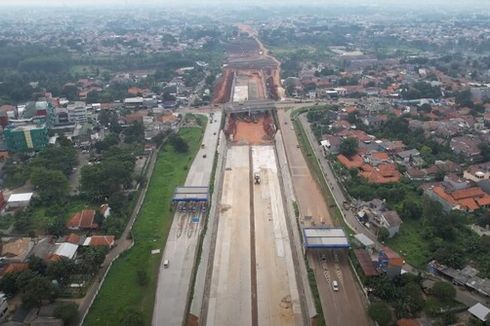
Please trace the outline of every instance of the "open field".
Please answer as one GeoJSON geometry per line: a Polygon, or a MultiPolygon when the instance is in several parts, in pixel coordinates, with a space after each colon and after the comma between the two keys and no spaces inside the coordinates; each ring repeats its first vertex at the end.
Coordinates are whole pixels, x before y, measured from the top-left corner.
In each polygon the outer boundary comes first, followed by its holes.
{"type": "Polygon", "coordinates": [[[159,154],[158,158],[142,208],[133,228],[133,234],[136,244],[115,261],[100,291],[85,320],[85,325],[121,325],[123,320],[132,310],[142,314],[145,326],[150,324],[154,304],[157,275],[156,271],[160,262],[161,255],[151,255],[150,251],[154,249],[163,249],[172,220],[172,214],[170,210],[170,200],[176,186],[183,183],[187,174],[187,167],[191,162],[198,150],[203,130],[199,128],[184,128],[179,133],[188,143],[190,148],[188,153],[176,153],[170,145],[165,145],[159,154]],[[145,285],[139,285],[137,279],[138,272],[146,274],[148,279],[145,285]]]}

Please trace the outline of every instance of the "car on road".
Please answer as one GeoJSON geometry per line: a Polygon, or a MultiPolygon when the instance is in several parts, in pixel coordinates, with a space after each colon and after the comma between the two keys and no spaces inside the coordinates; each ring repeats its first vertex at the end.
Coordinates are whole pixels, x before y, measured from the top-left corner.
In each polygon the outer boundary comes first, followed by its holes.
{"type": "Polygon", "coordinates": [[[167,259],[165,259],[163,263],[163,266],[165,269],[169,267],[169,260],[167,259]]]}
{"type": "Polygon", "coordinates": [[[337,281],[335,280],[333,281],[332,282],[332,287],[333,291],[337,292],[338,290],[339,292],[339,285],[337,281]]]}

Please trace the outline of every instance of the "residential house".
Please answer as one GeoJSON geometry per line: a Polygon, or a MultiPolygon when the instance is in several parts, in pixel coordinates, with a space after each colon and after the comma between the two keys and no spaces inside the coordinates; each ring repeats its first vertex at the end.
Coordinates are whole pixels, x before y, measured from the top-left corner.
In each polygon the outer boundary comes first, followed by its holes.
{"type": "Polygon", "coordinates": [[[90,209],[86,209],[76,213],[70,218],[66,224],[66,227],[71,230],[93,230],[98,228],[98,224],[95,221],[95,210],[90,209]]]}
{"type": "Polygon", "coordinates": [[[476,137],[468,135],[464,135],[466,136],[455,137],[451,139],[450,144],[451,149],[457,154],[461,154],[468,159],[471,160],[475,159],[481,152],[478,146],[481,142],[476,137]]]}
{"type": "Polygon", "coordinates": [[[3,238],[1,246],[1,257],[5,260],[9,262],[24,262],[31,251],[34,245],[33,241],[29,238],[25,237],[23,238],[3,238]]]}
{"type": "Polygon", "coordinates": [[[358,210],[357,216],[360,221],[364,223],[368,222],[377,228],[385,228],[388,230],[390,238],[399,232],[399,228],[402,222],[402,220],[396,211],[390,210],[387,209],[385,201],[376,198],[368,202],[359,202],[355,203],[355,206],[358,210]]]}
{"type": "Polygon", "coordinates": [[[31,200],[33,196],[33,195],[32,191],[31,193],[25,193],[11,194],[8,199],[6,208],[9,210],[23,208],[27,207],[30,203],[31,200]]]}
{"type": "Polygon", "coordinates": [[[465,179],[477,182],[484,180],[490,179],[490,161],[488,162],[482,163],[469,166],[464,172],[463,176],[465,179]]]}
{"type": "Polygon", "coordinates": [[[473,211],[482,207],[486,208],[490,207],[490,195],[485,192],[479,187],[471,187],[455,190],[449,186],[446,182],[441,182],[443,183],[427,184],[422,186],[424,193],[432,199],[440,203],[445,211],[449,211],[455,209],[467,211],[473,211]]]}
{"type": "Polygon", "coordinates": [[[63,258],[72,259],[74,259],[76,255],[79,245],[67,242],[62,242],[64,243],[56,243],[54,248],[54,252],[52,252],[51,256],[50,254],[48,259],[51,261],[57,261],[63,258]]]}
{"type": "Polygon", "coordinates": [[[416,167],[424,165],[424,161],[421,157],[419,151],[415,149],[411,149],[411,150],[402,151],[398,153],[397,154],[397,163],[398,163],[405,166],[414,166],[416,167]]]}
{"type": "Polygon", "coordinates": [[[87,237],[84,242],[82,246],[100,247],[104,247],[111,248],[114,246],[115,242],[115,237],[110,235],[97,235],[99,236],[95,236],[87,237]]]}

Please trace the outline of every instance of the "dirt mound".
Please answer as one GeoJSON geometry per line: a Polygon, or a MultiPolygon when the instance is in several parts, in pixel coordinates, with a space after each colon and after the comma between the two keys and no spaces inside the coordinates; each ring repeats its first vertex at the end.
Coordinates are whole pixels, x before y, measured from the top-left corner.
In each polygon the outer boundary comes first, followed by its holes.
{"type": "Polygon", "coordinates": [[[212,103],[217,104],[225,103],[230,101],[231,90],[235,73],[229,69],[225,69],[222,76],[221,76],[216,84],[214,89],[212,103]]]}

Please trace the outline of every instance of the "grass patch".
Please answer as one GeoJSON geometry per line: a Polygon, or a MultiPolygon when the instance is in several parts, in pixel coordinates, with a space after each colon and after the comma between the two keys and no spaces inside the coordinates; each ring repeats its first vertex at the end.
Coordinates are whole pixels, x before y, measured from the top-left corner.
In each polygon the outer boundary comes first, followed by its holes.
{"type": "Polygon", "coordinates": [[[122,321],[128,312],[129,307],[142,314],[144,325],[150,325],[152,317],[158,275],[157,271],[161,260],[161,255],[150,255],[151,250],[164,248],[172,220],[173,214],[170,210],[171,204],[170,200],[176,186],[184,183],[188,171],[186,167],[190,165],[200,146],[203,130],[202,128],[185,128],[180,130],[179,134],[189,145],[189,151],[185,153],[176,153],[171,145],[166,144],[159,153],[142,208],[133,228],[133,235],[136,243],[131,249],[121,255],[114,263],[85,321],[85,325],[121,325],[122,321]],[[137,272],[143,269],[147,272],[148,280],[145,285],[138,285],[137,272]]]}
{"type": "Polygon", "coordinates": [[[430,247],[429,242],[422,238],[422,232],[420,232],[421,226],[421,222],[417,220],[405,219],[400,228],[400,232],[394,237],[386,241],[387,245],[398,252],[402,253],[408,263],[420,269],[425,269],[425,265],[429,261],[433,254],[430,247]]]}

